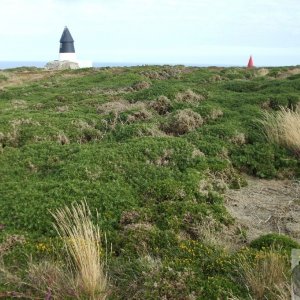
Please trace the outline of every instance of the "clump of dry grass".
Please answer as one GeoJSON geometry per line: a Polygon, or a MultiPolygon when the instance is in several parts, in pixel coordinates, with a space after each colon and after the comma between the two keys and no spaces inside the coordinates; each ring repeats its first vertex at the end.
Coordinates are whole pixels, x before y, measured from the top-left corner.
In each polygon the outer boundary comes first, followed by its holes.
{"type": "Polygon", "coordinates": [[[23,244],[25,243],[25,239],[24,236],[16,235],[8,235],[5,240],[1,243],[0,244],[0,258],[4,255],[12,248],[17,244],[23,244]]]}
{"type": "Polygon", "coordinates": [[[16,100],[12,100],[11,102],[14,109],[23,109],[27,108],[27,102],[24,100],[14,99],[16,100]]]}
{"type": "Polygon", "coordinates": [[[30,299],[82,299],[80,291],[77,287],[72,274],[65,269],[63,265],[56,262],[44,260],[40,262],[35,263],[30,260],[28,263],[28,268],[17,273],[12,271],[4,265],[3,261],[1,261],[0,268],[0,279],[3,284],[13,287],[18,291],[6,291],[2,294],[0,294],[0,298],[9,297],[15,298],[30,299]],[[21,277],[18,273],[22,273],[25,274],[21,277]]]}
{"type": "Polygon", "coordinates": [[[264,112],[263,118],[261,122],[264,126],[267,137],[270,141],[276,143],[285,147],[293,151],[296,155],[300,156],[300,112],[298,108],[294,111],[288,108],[280,107],[280,110],[277,112],[264,112]]]}
{"type": "Polygon", "coordinates": [[[203,95],[197,94],[190,89],[189,89],[184,92],[180,93],[179,92],[176,96],[176,100],[180,102],[193,103],[198,102],[206,99],[205,98],[203,95]]]}
{"type": "Polygon", "coordinates": [[[163,153],[159,157],[158,156],[154,162],[155,165],[160,166],[166,166],[170,164],[171,162],[172,157],[173,153],[173,149],[164,149],[163,153]]]}
{"type": "Polygon", "coordinates": [[[73,121],[70,123],[79,129],[82,130],[88,130],[93,129],[95,128],[95,124],[93,121],[92,124],[90,124],[87,122],[81,119],[77,119],[73,121]]]}
{"type": "Polygon", "coordinates": [[[240,145],[244,145],[246,142],[246,137],[244,133],[240,132],[238,132],[236,131],[234,136],[231,137],[230,140],[233,144],[240,145]]]}
{"type": "Polygon", "coordinates": [[[151,112],[145,109],[142,109],[142,110],[131,113],[127,118],[126,122],[128,123],[132,123],[143,120],[147,120],[151,118],[152,116],[151,112]]]}
{"type": "Polygon", "coordinates": [[[56,111],[60,113],[68,112],[69,110],[69,106],[67,105],[63,105],[65,106],[58,106],[56,107],[56,111]]]}
{"type": "Polygon", "coordinates": [[[30,118],[22,118],[20,119],[13,119],[10,123],[14,129],[15,128],[20,127],[20,126],[25,125],[41,126],[41,124],[39,122],[35,121],[30,118]]]}
{"type": "Polygon", "coordinates": [[[232,249],[233,247],[232,243],[229,239],[229,238],[230,237],[225,234],[227,228],[223,227],[213,218],[209,216],[203,218],[200,222],[192,223],[190,228],[189,229],[190,233],[198,239],[202,241],[206,244],[213,246],[220,249],[228,250],[228,251],[232,249]]]}
{"type": "Polygon", "coordinates": [[[213,82],[222,81],[223,79],[220,75],[216,74],[218,75],[211,76],[209,79],[209,82],[213,82]]]}
{"type": "Polygon", "coordinates": [[[134,210],[130,211],[123,211],[123,212],[120,219],[120,224],[124,226],[125,225],[136,223],[138,221],[140,217],[140,213],[134,210]]]}
{"type": "Polygon", "coordinates": [[[151,84],[149,82],[143,81],[142,82],[138,82],[132,85],[132,89],[135,91],[139,91],[141,90],[150,88],[151,84]]]}
{"type": "Polygon", "coordinates": [[[119,101],[115,101],[107,102],[103,104],[97,106],[97,112],[101,114],[105,114],[114,113],[118,114],[132,109],[143,109],[145,108],[145,104],[142,102],[129,103],[128,101],[121,99],[117,100],[119,101]]]}
{"type": "Polygon", "coordinates": [[[57,136],[57,138],[56,138],[58,143],[62,144],[60,145],[70,144],[70,140],[69,139],[65,134],[64,132],[60,132],[57,136]]]}
{"type": "Polygon", "coordinates": [[[78,294],[78,290],[76,287],[76,283],[73,279],[72,274],[68,273],[68,271],[64,269],[63,265],[56,262],[50,261],[45,260],[38,263],[30,262],[28,264],[27,276],[28,286],[30,286],[40,294],[44,295],[45,299],[62,299],[67,298],[80,299],[80,294],[78,294]]]}
{"type": "Polygon", "coordinates": [[[258,300],[269,299],[289,299],[290,292],[289,288],[290,284],[288,276],[289,268],[285,258],[281,253],[271,250],[267,251],[261,251],[256,254],[254,261],[250,261],[249,256],[245,255],[241,257],[239,262],[241,269],[243,281],[249,289],[253,297],[258,300]]]}
{"type": "Polygon", "coordinates": [[[71,123],[76,129],[78,133],[77,136],[77,142],[81,144],[86,143],[88,142],[102,139],[104,135],[100,130],[96,128],[96,122],[93,120],[89,120],[89,122],[86,121],[81,119],[77,119],[71,122],[71,123]]]}
{"type": "Polygon", "coordinates": [[[180,135],[185,134],[194,130],[198,127],[200,127],[203,123],[203,118],[197,113],[190,109],[183,109],[185,110],[180,110],[169,119],[169,122],[165,129],[168,133],[172,133],[176,135],[180,135]]]}
{"type": "Polygon", "coordinates": [[[84,202],[78,204],[73,204],[71,208],[67,207],[57,210],[53,215],[56,221],[55,228],[59,235],[63,241],[69,257],[69,261],[76,283],[87,297],[92,300],[101,299],[105,299],[106,295],[108,282],[107,277],[104,271],[104,263],[101,258],[101,245],[100,232],[99,228],[92,223],[91,218],[91,213],[86,203],[84,202]]]}
{"type": "Polygon", "coordinates": [[[223,112],[220,108],[214,108],[210,113],[210,119],[214,120],[218,119],[218,118],[223,116],[224,113],[223,112]]]}
{"type": "Polygon", "coordinates": [[[159,96],[157,100],[153,101],[148,105],[155,110],[158,114],[163,115],[164,115],[169,112],[172,106],[170,99],[169,99],[165,96],[161,95],[163,96],[159,96]]]}
{"type": "Polygon", "coordinates": [[[195,148],[192,153],[192,158],[201,157],[205,157],[205,154],[201,151],[199,149],[195,148]]]}
{"type": "Polygon", "coordinates": [[[41,126],[40,122],[35,121],[30,118],[26,119],[27,118],[22,118],[20,119],[14,119],[9,122],[11,126],[11,130],[10,131],[6,133],[0,132],[0,148],[4,145],[8,145],[14,147],[18,147],[21,137],[20,131],[24,125],[35,126],[41,126]]]}
{"type": "Polygon", "coordinates": [[[144,75],[146,78],[154,80],[152,79],[164,79],[166,78],[162,78],[162,77],[158,72],[154,71],[149,71],[145,72],[146,71],[140,73],[142,74],[140,75],[144,75]]]}
{"type": "Polygon", "coordinates": [[[255,76],[264,76],[268,75],[270,71],[268,69],[264,68],[259,68],[261,69],[257,69],[255,73],[255,76]]]}
{"type": "Polygon", "coordinates": [[[192,70],[188,68],[186,68],[182,66],[166,66],[161,70],[154,71],[156,70],[141,71],[143,72],[139,73],[149,79],[154,80],[166,80],[172,78],[180,79],[182,73],[190,73],[192,70]]]}

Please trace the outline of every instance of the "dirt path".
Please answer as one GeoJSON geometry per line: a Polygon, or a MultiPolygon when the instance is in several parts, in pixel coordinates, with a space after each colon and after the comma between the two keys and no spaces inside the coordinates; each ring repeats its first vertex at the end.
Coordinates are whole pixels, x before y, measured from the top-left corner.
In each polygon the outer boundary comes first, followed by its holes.
{"type": "Polygon", "coordinates": [[[288,235],[300,242],[300,181],[293,181],[287,180],[283,181],[275,180],[265,180],[247,177],[248,186],[239,190],[230,190],[225,194],[226,206],[230,214],[236,219],[237,225],[246,230],[246,237],[249,242],[263,234],[272,233],[280,233],[288,235]]]}

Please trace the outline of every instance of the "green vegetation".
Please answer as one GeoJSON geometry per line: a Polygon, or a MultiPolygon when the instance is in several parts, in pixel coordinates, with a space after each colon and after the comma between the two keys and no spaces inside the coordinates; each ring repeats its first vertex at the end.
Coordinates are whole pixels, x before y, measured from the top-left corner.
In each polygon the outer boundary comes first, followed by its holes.
{"type": "Polygon", "coordinates": [[[289,251],[294,248],[300,248],[300,245],[296,242],[290,238],[284,235],[282,235],[273,233],[271,234],[267,234],[260,237],[254,240],[250,243],[250,247],[256,249],[260,250],[264,248],[277,248],[282,250],[289,251]]]}
{"type": "Polygon", "coordinates": [[[7,76],[3,75],[5,74],[0,73],[0,83],[2,81],[6,81],[7,80],[7,76]]]}
{"type": "Polygon", "coordinates": [[[241,269],[240,273],[244,284],[247,285],[253,298],[258,300],[269,299],[290,299],[290,281],[287,275],[289,272],[289,265],[285,262],[290,258],[286,254],[286,256],[272,248],[270,249],[256,252],[252,257],[246,251],[240,255],[239,266],[241,269]]]}
{"type": "MultiPolygon", "coordinates": [[[[5,86],[6,80],[0,79],[0,257],[4,265],[25,270],[33,266],[27,260],[28,254],[40,263],[50,258],[60,260],[65,250],[52,225],[54,220],[51,211],[85,200],[91,210],[93,221],[107,238],[100,252],[106,253],[108,275],[111,286],[108,299],[225,299],[231,297],[250,299],[247,284],[237,272],[240,265],[239,257],[246,255],[256,268],[255,255],[260,253],[260,248],[231,249],[219,244],[213,236],[221,235],[235,222],[223,206],[223,193],[228,188],[239,188],[246,184],[243,173],[263,178],[300,177],[300,163],[296,152],[267,138],[261,120],[265,111],[276,111],[280,105],[289,108],[299,102],[300,76],[289,74],[287,68],[268,69],[263,76],[261,70],[236,68],[188,68],[181,66],[147,66],[143,67],[67,70],[54,72],[35,69],[18,69],[2,72],[12,84],[5,86]]],[[[0,281],[0,293],[15,291],[17,287],[11,282],[0,281]]],[[[279,253],[285,263],[287,257],[279,253]]],[[[273,294],[267,299],[276,299],[273,294]]]]}

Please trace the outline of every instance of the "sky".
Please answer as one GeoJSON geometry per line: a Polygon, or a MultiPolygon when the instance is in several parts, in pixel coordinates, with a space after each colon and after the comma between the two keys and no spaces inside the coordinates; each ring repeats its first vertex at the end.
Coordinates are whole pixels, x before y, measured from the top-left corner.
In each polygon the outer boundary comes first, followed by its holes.
{"type": "Polygon", "coordinates": [[[49,61],[58,59],[59,42],[64,26],[68,27],[75,41],[76,54],[79,59],[105,63],[168,64],[207,65],[246,65],[251,54],[256,66],[300,65],[300,0],[130,0],[0,0],[0,61],[49,61]]]}

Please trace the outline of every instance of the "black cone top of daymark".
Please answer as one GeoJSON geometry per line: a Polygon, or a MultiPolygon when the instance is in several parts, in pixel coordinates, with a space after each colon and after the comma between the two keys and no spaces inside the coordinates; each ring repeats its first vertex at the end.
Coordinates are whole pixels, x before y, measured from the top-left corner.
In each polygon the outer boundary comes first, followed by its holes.
{"type": "Polygon", "coordinates": [[[60,48],[59,53],[75,53],[74,42],[74,41],[67,27],[67,26],[65,27],[60,40],[60,48]]]}

